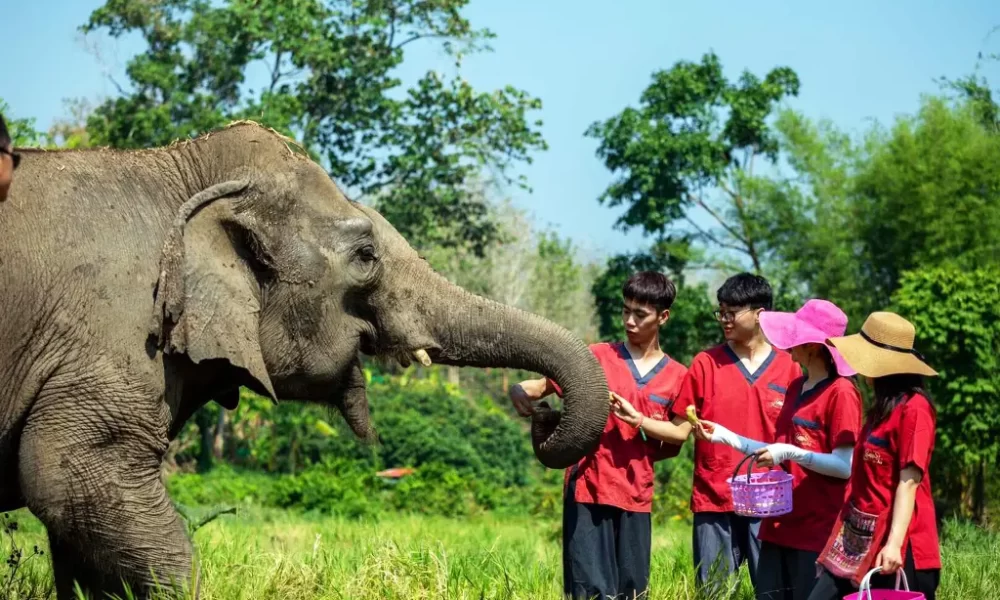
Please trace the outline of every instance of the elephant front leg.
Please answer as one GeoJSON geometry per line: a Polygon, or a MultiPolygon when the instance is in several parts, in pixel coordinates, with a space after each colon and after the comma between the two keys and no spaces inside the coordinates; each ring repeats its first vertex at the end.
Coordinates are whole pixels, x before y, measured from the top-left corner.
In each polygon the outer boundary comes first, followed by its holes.
{"type": "Polygon", "coordinates": [[[22,486],[28,507],[48,529],[58,599],[63,600],[74,598],[74,583],[96,598],[109,591],[125,598],[123,582],[140,598],[154,592],[154,582],[167,589],[174,586],[182,592],[188,585],[192,570],[192,549],[183,521],[175,511],[160,479],[159,462],[163,452],[148,431],[129,433],[104,419],[97,423],[74,419],[47,420],[41,415],[32,415],[22,436],[19,468],[22,486]]]}

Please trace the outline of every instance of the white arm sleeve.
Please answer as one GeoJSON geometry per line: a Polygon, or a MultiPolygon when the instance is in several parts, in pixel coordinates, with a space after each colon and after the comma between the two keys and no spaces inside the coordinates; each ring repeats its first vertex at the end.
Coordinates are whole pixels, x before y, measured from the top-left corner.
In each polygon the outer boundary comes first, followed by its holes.
{"type": "Polygon", "coordinates": [[[745,454],[750,454],[766,446],[765,443],[754,440],[738,435],[731,431],[720,425],[716,424],[712,435],[712,442],[725,444],[745,454]]]}
{"type": "Polygon", "coordinates": [[[828,454],[809,451],[787,444],[772,444],[768,446],[776,465],[786,460],[797,462],[805,468],[818,473],[847,480],[851,472],[853,456],[853,447],[847,445],[836,448],[833,452],[828,454]]]}
{"type": "Polygon", "coordinates": [[[804,467],[818,473],[847,480],[851,474],[853,455],[853,446],[842,446],[837,448],[830,454],[806,452],[802,460],[796,461],[804,467]]]}

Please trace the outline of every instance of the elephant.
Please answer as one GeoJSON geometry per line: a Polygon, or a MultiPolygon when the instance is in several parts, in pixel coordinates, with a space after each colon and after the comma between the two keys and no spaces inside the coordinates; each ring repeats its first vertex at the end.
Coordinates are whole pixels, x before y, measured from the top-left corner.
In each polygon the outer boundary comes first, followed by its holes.
{"type": "Polygon", "coordinates": [[[198,137],[151,149],[23,149],[18,175],[0,218],[0,511],[26,507],[46,526],[58,599],[72,598],[74,581],[88,591],[117,591],[125,584],[147,596],[158,580],[198,594],[198,569],[188,534],[164,487],[160,467],[170,442],[197,409],[213,401],[230,410],[237,406],[241,386],[276,401],[314,402],[337,407],[359,440],[378,441],[370,420],[361,355],[376,356],[411,364],[517,368],[544,374],[562,387],[562,410],[540,405],[528,433],[537,459],[547,468],[565,469],[595,450],[609,415],[607,382],[584,341],[543,317],[466,292],[439,275],[375,209],[347,198],[328,173],[286,136],[252,121],[237,121],[198,137]]]}

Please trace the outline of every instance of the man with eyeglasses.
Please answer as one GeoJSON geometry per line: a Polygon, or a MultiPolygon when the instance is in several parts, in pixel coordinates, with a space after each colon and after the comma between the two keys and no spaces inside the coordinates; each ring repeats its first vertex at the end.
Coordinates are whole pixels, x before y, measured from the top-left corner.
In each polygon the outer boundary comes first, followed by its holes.
{"type": "MultiPolygon", "coordinates": [[[[789,385],[803,373],[787,352],[771,347],[759,327],[759,315],[772,307],[772,289],[765,278],[749,273],[740,273],[729,278],[716,293],[720,308],[714,313],[723,331],[725,342],[698,354],[693,360],[682,385],[677,399],[670,408],[672,418],[684,417],[687,407],[694,407],[698,417],[717,422],[752,439],[774,440],[777,420],[789,385]]],[[[741,453],[727,446],[696,440],[691,507],[694,516],[693,549],[697,585],[718,590],[718,577],[725,577],[737,571],[743,561],[747,561],[751,579],[756,588],[757,567],[761,544],[757,536],[761,520],[736,514],[727,480],[743,457],[741,453]]]]}
{"type": "Polygon", "coordinates": [[[0,201],[6,200],[12,182],[14,170],[18,167],[20,160],[20,154],[13,152],[12,141],[5,121],[0,114],[0,201]]]}

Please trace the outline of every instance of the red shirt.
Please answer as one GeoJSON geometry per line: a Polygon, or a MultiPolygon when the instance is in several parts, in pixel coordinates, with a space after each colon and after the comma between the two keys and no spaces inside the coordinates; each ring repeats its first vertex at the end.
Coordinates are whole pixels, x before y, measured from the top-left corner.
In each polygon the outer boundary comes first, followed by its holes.
{"type": "MultiPolygon", "coordinates": [[[[567,489],[571,480],[575,482],[574,498],[577,502],[614,506],[632,512],[651,512],[654,482],[653,462],[678,455],[680,446],[649,438],[644,441],[639,431],[618,418],[612,413],[609,417],[597,449],[565,472],[565,482],[567,489]]],[[[635,364],[623,343],[600,343],[589,346],[604,371],[609,389],[626,399],[639,411],[649,417],[659,420],[667,419],[668,409],[675,398],[687,368],[666,356],[646,374],[640,377],[635,364]]],[[[553,383],[560,395],[562,391],[553,383]]]]}
{"type": "MultiPolygon", "coordinates": [[[[776,442],[789,444],[818,453],[829,454],[837,447],[857,444],[862,424],[862,407],[860,394],[850,379],[836,376],[820,382],[809,391],[801,392],[806,377],[797,379],[788,390],[783,408],[778,418],[776,442]]],[[[846,500],[849,480],[820,474],[789,461],[782,466],[793,476],[793,511],[786,515],[764,519],[760,529],[759,538],[781,546],[818,553],[822,551],[846,500]]]]}
{"type": "Polygon", "coordinates": [[[901,470],[911,464],[922,471],[922,479],[917,489],[914,510],[901,553],[905,556],[908,544],[912,547],[915,569],[920,570],[941,568],[938,533],[934,506],[931,493],[930,463],[935,441],[936,417],[928,400],[922,395],[914,394],[906,401],[897,405],[890,415],[874,428],[868,423],[862,431],[862,443],[856,447],[851,482],[850,499],[860,511],[876,514],[892,510],[901,470]]]}
{"type": "MultiPolygon", "coordinates": [[[[773,348],[770,355],[752,376],[726,343],[700,353],[694,358],[682,385],[678,398],[671,408],[673,415],[684,415],[688,406],[695,406],[699,417],[718,423],[736,433],[755,440],[771,440],[775,438],[776,422],[783,405],[787,389],[794,380],[802,375],[802,370],[787,352],[773,348]]],[[[734,470],[744,455],[729,446],[695,440],[693,489],[690,507],[693,512],[732,512],[733,506],[730,489],[726,480],[734,474],[734,470]]]]}

